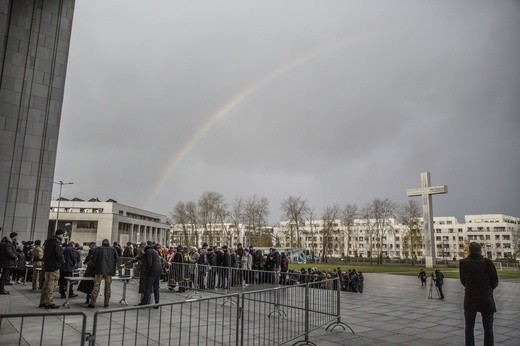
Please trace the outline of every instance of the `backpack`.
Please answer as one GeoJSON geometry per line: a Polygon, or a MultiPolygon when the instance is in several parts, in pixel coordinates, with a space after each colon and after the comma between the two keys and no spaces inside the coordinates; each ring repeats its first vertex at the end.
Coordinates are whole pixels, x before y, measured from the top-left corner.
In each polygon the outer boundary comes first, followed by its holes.
{"type": "Polygon", "coordinates": [[[207,258],[206,253],[201,253],[197,262],[199,264],[203,265],[207,264],[207,258]]]}

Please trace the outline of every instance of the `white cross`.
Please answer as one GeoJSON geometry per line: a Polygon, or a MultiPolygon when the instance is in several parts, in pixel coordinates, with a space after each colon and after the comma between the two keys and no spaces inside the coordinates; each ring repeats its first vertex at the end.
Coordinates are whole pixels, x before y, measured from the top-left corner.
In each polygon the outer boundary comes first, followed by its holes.
{"type": "Polygon", "coordinates": [[[422,196],[425,243],[425,247],[426,267],[431,268],[435,265],[435,238],[433,225],[432,198],[432,194],[443,194],[448,192],[446,185],[436,186],[430,186],[430,172],[421,172],[421,187],[407,190],[407,197],[422,196]]]}

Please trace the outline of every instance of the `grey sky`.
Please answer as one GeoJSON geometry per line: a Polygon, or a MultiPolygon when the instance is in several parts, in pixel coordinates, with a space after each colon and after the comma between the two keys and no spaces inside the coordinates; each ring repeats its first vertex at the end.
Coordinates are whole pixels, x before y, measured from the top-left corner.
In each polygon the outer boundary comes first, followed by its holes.
{"type": "Polygon", "coordinates": [[[279,1],[179,1],[81,0],[76,2],[55,179],[75,182],[63,189],[63,197],[114,199],[121,203],[167,214],[179,200],[195,200],[205,191],[220,192],[231,202],[234,197],[255,194],[270,200],[271,222],[278,222],[280,201],[292,195],[306,198],[319,217],[325,205],[355,203],[361,206],[375,198],[389,198],[399,203],[407,202],[406,189],[420,186],[419,172],[431,171],[433,185],[448,184],[449,194],[434,197],[434,215],[461,217],[465,214],[498,213],[520,216],[520,135],[520,5],[519,1],[279,1]]]}

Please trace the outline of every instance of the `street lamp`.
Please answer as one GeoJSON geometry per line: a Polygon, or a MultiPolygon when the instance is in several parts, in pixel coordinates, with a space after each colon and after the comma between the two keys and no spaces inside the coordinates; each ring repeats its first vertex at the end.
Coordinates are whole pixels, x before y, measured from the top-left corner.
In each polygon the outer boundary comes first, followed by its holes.
{"type": "Polygon", "coordinates": [[[63,181],[58,181],[60,182],[54,182],[52,183],[60,185],[58,202],[58,206],[57,211],[55,225],[54,231],[56,232],[58,225],[59,218],[60,204],[61,200],[62,190],[63,185],[66,185],[73,184],[73,182],[64,183],[63,181]]]}

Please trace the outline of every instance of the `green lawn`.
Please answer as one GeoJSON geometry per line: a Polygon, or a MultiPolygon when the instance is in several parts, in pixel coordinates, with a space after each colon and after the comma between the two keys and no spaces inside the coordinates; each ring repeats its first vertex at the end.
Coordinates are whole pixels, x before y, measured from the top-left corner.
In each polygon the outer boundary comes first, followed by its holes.
{"type": "MultiPolygon", "coordinates": [[[[299,270],[303,267],[307,269],[310,268],[315,267],[321,270],[335,269],[339,267],[342,271],[346,271],[350,269],[355,269],[364,273],[390,273],[399,275],[418,276],[420,269],[425,267],[418,266],[390,265],[371,265],[351,263],[347,264],[322,264],[308,263],[306,264],[290,264],[288,269],[299,270]]],[[[444,274],[446,278],[459,278],[458,268],[454,268],[440,267],[441,268],[425,269],[429,276],[436,269],[440,269],[444,274]]],[[[498,271],[499,279],[520,279],[520,270],[501,270],[503,271],[498,271]]]]}

